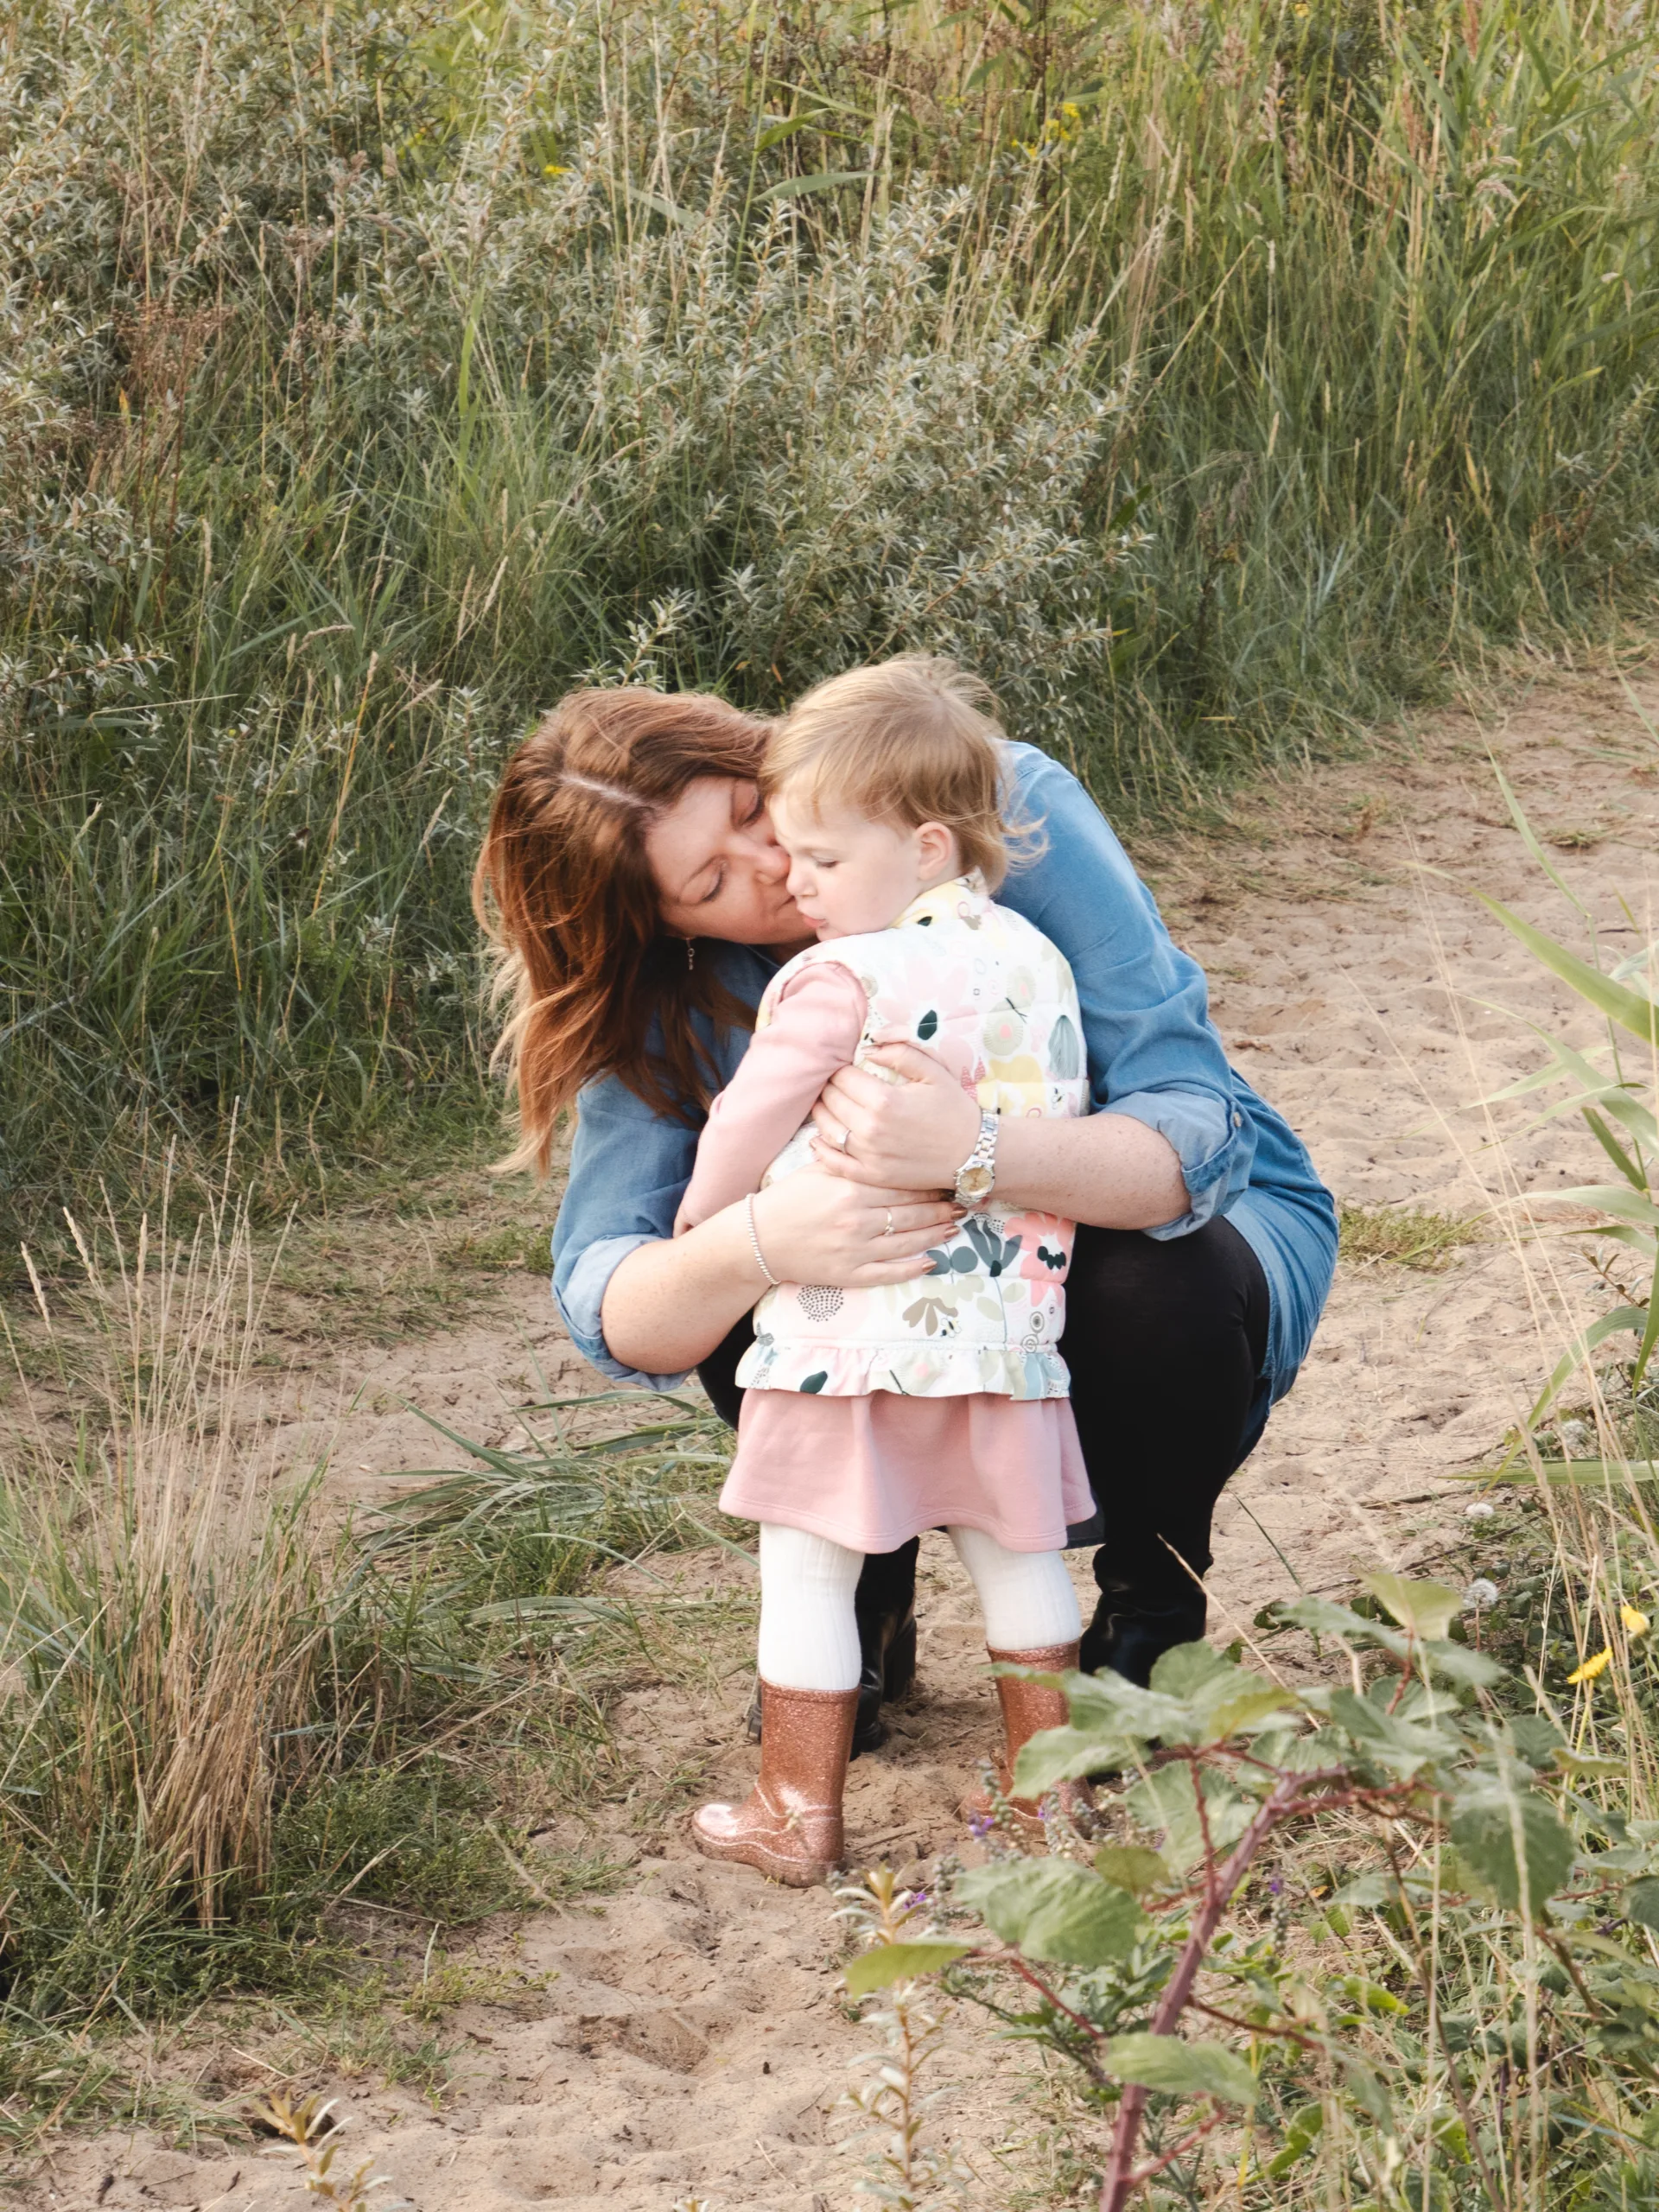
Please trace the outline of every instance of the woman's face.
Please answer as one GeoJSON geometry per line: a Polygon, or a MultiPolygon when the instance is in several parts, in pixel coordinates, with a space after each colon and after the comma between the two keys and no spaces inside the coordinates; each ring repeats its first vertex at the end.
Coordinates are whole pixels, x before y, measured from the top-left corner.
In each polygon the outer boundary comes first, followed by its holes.
{"type": "Polygon", "coordinates": [[[786,887],[790,858],[777,842],[755,784],[713,776],[696,779],[646,832],[644,846],[658,890],[663,926],[676,934],[772,947],[798,946],[813,938],[786,887]]]}

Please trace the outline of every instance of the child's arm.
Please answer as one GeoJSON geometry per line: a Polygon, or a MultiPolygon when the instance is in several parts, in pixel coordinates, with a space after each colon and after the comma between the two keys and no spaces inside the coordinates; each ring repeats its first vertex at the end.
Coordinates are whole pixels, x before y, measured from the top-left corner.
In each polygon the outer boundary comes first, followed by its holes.
{"type": "Polygon", "coordinates": [[[677,1217],[676,1234],[759,1189],[766,1168],[806,1119],[829,1077],[852,1061],[867,1011],[866,994],[848,969],[828,962],[810,963],[785,986],[768,1026],[756,1033],[731,1082],[715,1099],[698,1144],[696,1166],[677,1217]]]}

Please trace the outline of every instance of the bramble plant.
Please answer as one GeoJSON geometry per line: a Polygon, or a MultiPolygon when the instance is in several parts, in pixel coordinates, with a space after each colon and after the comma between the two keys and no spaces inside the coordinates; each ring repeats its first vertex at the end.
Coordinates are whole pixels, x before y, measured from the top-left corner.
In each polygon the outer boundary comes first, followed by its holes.
{"type": "Polygon", "coordinates": [[[1069,1698],[1068,1725],[1033,1739],[1016,1765],[1015,1789],[1032,1796],[1106,1770],[1134,1778],[1058,1829],[1067,1850],[1049,1857],[1005,1856],[960,1876],[945,1913],[893,1916],[846,1974],[855,1995],[932,1973],[1074,2063],[1085,2102],[1111,2122],[1097,2204],[1114,2212],[1155,2178],[1195,2202],[1200,2159],[1223,2130],[1252,2201],[1283,2205],[1299,2185],[1314,2201],[1316,2161],[1329,2198],[1401,2212],[1649,2202],[1659,2183],[1659,2133],[1643,2108],[1659,2065],[1659,1822],[1627,1820],[1609,1791],[1628,1764],[1575,1750],[1550,1715],[1507,1711],[1503,1669],[1450,1634],[1463,1600],[1446,1586],[1379,1573],[1368,1589],[1392,1623],[1313,1597],[1279,1608],[1283,1623],[1332,1640],[1350,1661],[1350,1686],[1292,1685],[1192,1643],[1165,1655],[1145,1690],[1109,1674],[1054,1677],[1069,1698]],[[1292,1863],[1311,1852],[1361,1871],[1313,1914],[1320,1936],[1354,1941],[1344,1972],[1332,1973],[1293,1938],[1278,1909],[1292,1863]],[[950,1924],[978,1915],[995,1942],[950,1924]],[[1248,1904],[1266,1874],[1267,1925],[1248,1904]]]}

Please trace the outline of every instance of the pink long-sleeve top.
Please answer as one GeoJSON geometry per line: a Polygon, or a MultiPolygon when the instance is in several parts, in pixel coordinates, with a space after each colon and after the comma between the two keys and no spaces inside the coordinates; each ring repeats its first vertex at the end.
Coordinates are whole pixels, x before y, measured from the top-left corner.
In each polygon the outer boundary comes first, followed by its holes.
{"type": "Polygon", "coordinates": [[[766,1167],[802,1126],[829,1077],[852,1061],[868,1007],[865,992],[848,969],[822,960],[807,965],[780,991],[770,1024],[753,1037],[729,1084],[716,1096],[698,1142],[696,1166],[679,1211],[682,1223],[693,1226],[759,1189],[766,1167]]]}

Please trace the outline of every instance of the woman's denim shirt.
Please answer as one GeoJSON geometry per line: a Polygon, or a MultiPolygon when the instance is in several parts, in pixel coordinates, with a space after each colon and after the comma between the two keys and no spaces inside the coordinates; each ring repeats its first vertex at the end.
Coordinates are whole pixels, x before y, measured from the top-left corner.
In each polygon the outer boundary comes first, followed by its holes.
{"type": "MultiPolygon", "coordinates": [[[[1012,874],[997,896],[1047,935],[1071,963],[1078,988],[1095,1109],[1133,1116],[1166,1136],[1180,1160],[1190,1205],[1180,1218],[1144,1233],[1160,1240],[1183,1236],[1221,1212],[1249,1242],[1264,1268],[1272,1302],[1265,1379],[1274,1401],[1288,1389],[1306,1354],[1331,1284],[1338,1244],[1335,1205],[1287,1122],[1230,1068],[1208,1010],[1205,979],[1197,962],[1176,947],[1121,843],[1075,776],[1033,746],[1014,745],[1018,817],[1040,826],[1041,849],[1012,874]]],[[[641,1374],[613,1358],[603,1338],[601,1307],[612,1271],[639,1244],[668,1237],[693,1164],[699,1128],[658,1116],[613,1076],[582,1090],[568,1183],[553,1236],[554,1298],[574,1344],[597,1370],[615,1380],[672,1389],[683,1376],[641,1374]]],[[[721,976],[742,1001],[755,1007],[778,963],[755,948],[699,942],[700,957],[720,960],[721,976]]],[[[722,1084],[728,1082],[749,1042],[747,1033],[702,1031],[722,1084]]]]}

